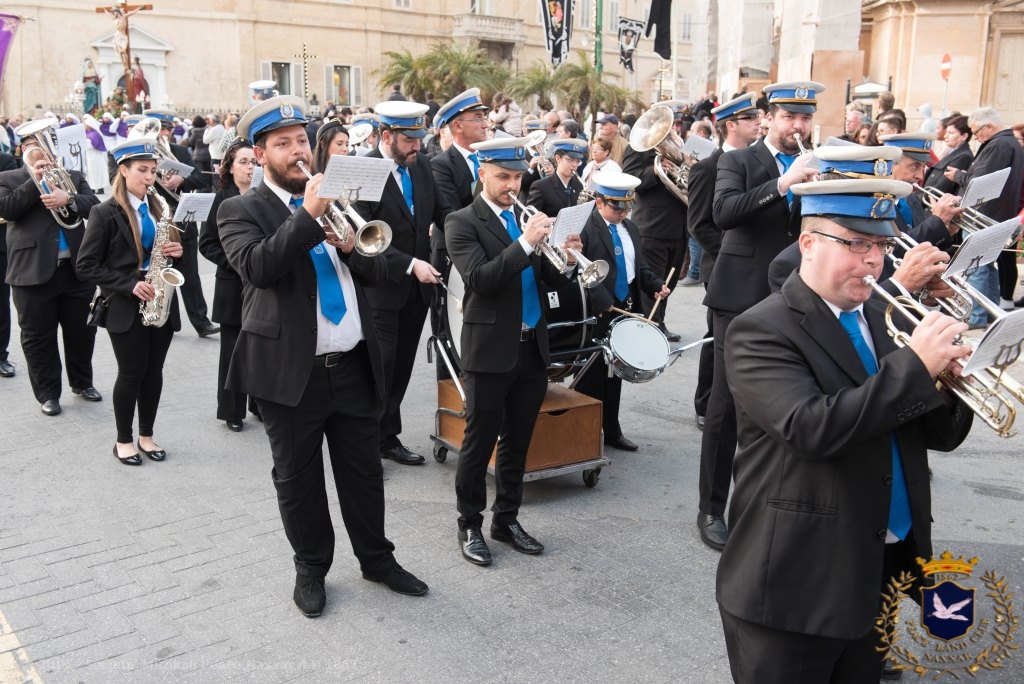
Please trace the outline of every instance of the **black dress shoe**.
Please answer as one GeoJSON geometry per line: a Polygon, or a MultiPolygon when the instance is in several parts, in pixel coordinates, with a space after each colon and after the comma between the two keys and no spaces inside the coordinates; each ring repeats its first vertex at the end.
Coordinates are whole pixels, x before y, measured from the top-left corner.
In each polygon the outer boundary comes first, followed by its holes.
{"type": "Polygon", "coordinates": [[[0,377],[4,377],[7,378],[15,376],[15,367],[8,360],[0,361],[0,377]]]}
{"type": "Polygon", "coordinates": [[[616,437],[605,437],[604,441],[605,445],[612,447],[619,450],[632,452],[638,450],[638,446],[620,434],[616,437]]]}
{"type": "Polygon", "coordinates": [[[408,450],[404,445],[400,445],[387,449],[382,449],[380,453],[382,458],[390,459],[400,464],[407,465],[421,465],[425,463],[424,457],[408,450]]]}
{"type": "Polygon", "coordinates": [[[724,517],[700,513],[697,520],[698,527],[701,539],[706,545],[713,549],[720,551],[724,548],[728,538],[728,530],[724,517]]]}
{"type": "Polygon", "coordinates": [[[133,466],[137,466],[143,464],[140,455],[136,453],[126,457],[121,457],[118,452],[116,443],[113,448],[113,455],[123,464],[133,466]]]}
{"type": "Polygon", "coordinates": [[[48,416],[55,416],[61,413],[62,409],[58,399],[51,399],[44,402],[41,406],[41,412],[48,416]]]}
{"type": "Polygon", "coordinates": [[[697,428],[701,431],[703,431],[705,427],[705,416],[699,415],[695,415],[695,421],[697,428]]]}
{"type": "Polygon", "coordinates": [[[308,618],[314,618],[321,615],[326,602],[325,582],[324,578],[307,576],[297,574],[293,596],[293,600],[301,612],[308,618]]]}
{"type": "Polygon", "coordinates": [[[216,326],[211,323],[207,322],[206,324],[198,326],[197,329],[198,335],[203,338],[219,333],[221,329],[219,326],[216,326]]]}
{"type": "Polygon", "coordinates": [[[490,565],[492,561],[491,553],[483,536],[480,528],[472,528],[465,530],[459,530],[458,537],[460,544],[463,557],[472,563],[482,566],[490,565]]]}
{"type": "Polygon", "coordinates": [[[666,327],[663,322],[659,324],[660,331],[661,330],[668,341],[672,342],[676,342],[681,340],[681,336],[679,334],[668,331],[666,327]]]}
{"type": "Polygon", "coordinates": [[[136,445],[139,451],[152,461],[164,461],[166,457],[166,452],[162,448],[152,451],[148,451],[142,447],[138,441],[136,445]]]}
{"type": "Polygon", "coordinates": [[[94,402],[98,402],[102,400],[102,395],[92,386],[81,389],[72,389],[72,393],[77,396],[78,396],[87,401],[94,402]]]}
{"type": "Polygon", "coordinates": [[[492,539],[509,544],[515,550],[522,553],[532,555],[540,554],[544,548],[542,544],[526,532],[518,522],[514,522],[507,525],[491,525],[490,535],[492,539]]]}
{"type": "Polygon", "coordinates": [[[382,571],[372,572],[362,571],[363,579],[383,584],[396,593],[412,596],[421,596],[426,594],[429,589],[427,585],[412,574],[400,566],[396,561],[391,566],[382,571]]]}
{"type": "Polygon", "coordinates": [[[243,423],[240,421],[233,421],[229,420],[225,421],[228,428],[235,432],[241,432],[243,428],[243,423]]]}

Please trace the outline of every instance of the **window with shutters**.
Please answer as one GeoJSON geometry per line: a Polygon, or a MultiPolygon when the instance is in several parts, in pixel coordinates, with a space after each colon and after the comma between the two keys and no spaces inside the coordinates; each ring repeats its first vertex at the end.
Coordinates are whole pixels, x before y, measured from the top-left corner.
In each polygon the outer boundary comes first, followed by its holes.
{"type": "Polygon", "coordinates": [[[300,63],[266,61],[260,63],[261,79],[273,80],[280,95],[292,95],[304,97],[303,69],[300,63]]]}
{"type": "Polygon", "coordinates": [[[329,100],[340,106],[348,106],[353,107],[362,105],[362,94],[361,67],[348,65],[325,65],[324,69],[325,83],[325,102],[329,100]]]}

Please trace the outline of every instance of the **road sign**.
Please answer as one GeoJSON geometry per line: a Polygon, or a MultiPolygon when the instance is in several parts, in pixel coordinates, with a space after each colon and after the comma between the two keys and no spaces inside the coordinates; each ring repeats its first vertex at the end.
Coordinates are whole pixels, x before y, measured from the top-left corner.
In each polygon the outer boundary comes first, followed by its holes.
{"type": "Polygon", "coordinates": [[[941,63],[941,69],[940,73],[943,80],[948,80],[951,73],[952,65],[952,59],[951,54],[947,53],[943,55],[941,63]]]}

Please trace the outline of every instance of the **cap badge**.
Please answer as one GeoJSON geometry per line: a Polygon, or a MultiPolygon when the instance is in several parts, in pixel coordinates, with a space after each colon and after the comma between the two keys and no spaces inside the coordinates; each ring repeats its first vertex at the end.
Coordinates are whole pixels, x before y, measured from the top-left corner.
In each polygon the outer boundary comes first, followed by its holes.
{"type": "Polygon", "coordinates": [[[293,105],[285,103],[280,106],[279,111],[283,119],[284,118],[294,118],[295,114],[293,105]]]}
{"type": "Polygon", "coordinates": [[[806,87],[799,87],[794,90],[794,95],[796,99],[808,99],[809,91],[806,87]]]}
{"type": "Polygon", "coordinates": [[[877,159],[874,164],[874,176],[889,176],[890,174],[889,168],[887,160],[883,159],[877,159]]]}
{"type": "Polygon", "coordinates": [[[894,203],[894,196],[890,194],[875,194],[876,200],[870,211],[870,218],[875,219],[881,219],[888,218],[893,209],[894,203]]]}

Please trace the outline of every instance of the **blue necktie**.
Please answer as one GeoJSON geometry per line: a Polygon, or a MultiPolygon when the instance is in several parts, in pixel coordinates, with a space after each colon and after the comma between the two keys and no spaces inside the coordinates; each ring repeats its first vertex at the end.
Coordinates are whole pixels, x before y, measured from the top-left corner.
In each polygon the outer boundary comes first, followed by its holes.
{"type": "MultiPolygon", "coordinates": [[[[891,433],[892,457],[892,490],[889,515],[888,528],[899,539],[904,539],[911,528],[912,520],[908,493],[897,440],[894,433],[891,433]]],[[[841,312],[839,320],[848,335],[869,375],[874,375],[878,369],[876,361],[861,332],[856,312],[841,312]]]]}
{"type": "Polygon", "coordinates": [[[414,207],[412,182],[407,169],[399,165],[398,170],[402,183],[402,190],[406,204],[411,215],[414,215],[414,207]]]}
{"type": "Polygon", "coordinates": [[[617,231],[617,224],[611,223],[609,227],[614,248],[616,268],[616,277],[614,294],[617,300],[621,302],[625,302],[629,294],[625,259],[623,246],[621,239],[617,231]]]}
{"type": "Polygon", "coordinates": [[[907,227],[910,228],[913,226],[913,216],[909,204],[905,198],[900,198],[897,203],[897,208],[907,227]]]}
{"type": "MultiPolygon", "coordinates": [[[[522,323],[529,328],[534,328],[538,323],[540,316],[540,304],[534,270],[532,264],[521,272],[522,300],[522,323]]],[[[522,234],[511,211],[506,210],[501,213],[501,217],[505,221],[507,232],[513,241],[517,241],[522,234]]]]}
{"type": "MultiPolygon", "coordinates": [[[[339,324],[347,310],[339,278],[333,262],[321,243],[309,250],[316,273],[320,304],[322,314],[335,325],[339,324]]],[[[296,198],[293,197],[288,204],[296,209],[302,206],[304,198],[300,197],[296,198]]]]}
{"type": "MultiPolygon", "coordinates": [[[[780,152],[776,154],[777,159],[781,162],[783,169],[782,174],[785,174],[790,168],[796,159],[797,155],[788,155],[780,152]]],[[[794,197],[792,191],[787,191],[787,199],[790,205],[792,205],[794,197]]]]}
{"type": "Polygon", "coordinates": [[[139,205],[139,211],[141,218],[141,233],[140,240],[146,256],[143,265],[143,271],[148,268],[150,261],[150,255],[155,238],[156,228],[155,224],[149,212],[148,206],[145,202],[139,205]]]}
{"type": "Polygon", "coordinates": [[[62,228],[59,228],[59,243],[58,247],[60,253],[68,250],[69,248],[67,241],[62,228]]]}
{"type": "Polygon", "coordinates": [[[479,176],[479,170],[480,166],[478,154],[474,152],[469,155],[468,158],[472,164],[473,168],[473,177],[474,183],[478,180],[479,176]]]}

